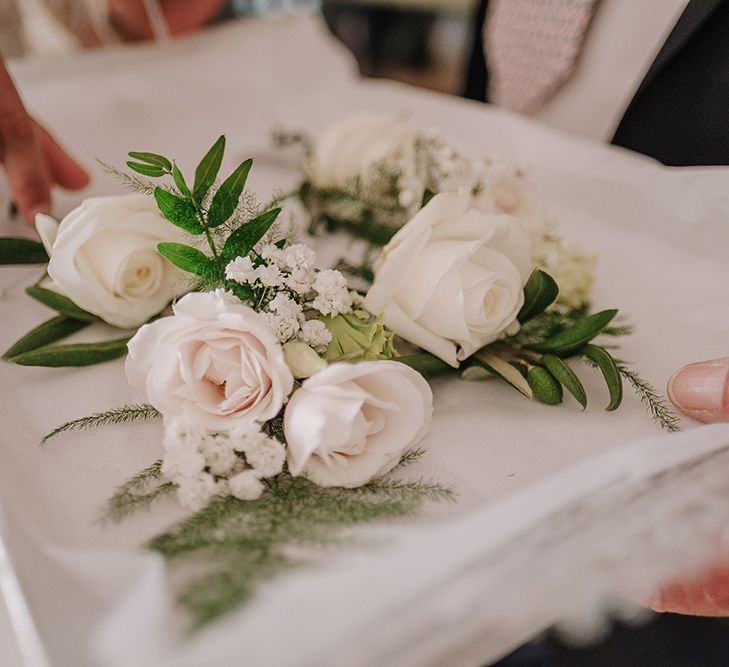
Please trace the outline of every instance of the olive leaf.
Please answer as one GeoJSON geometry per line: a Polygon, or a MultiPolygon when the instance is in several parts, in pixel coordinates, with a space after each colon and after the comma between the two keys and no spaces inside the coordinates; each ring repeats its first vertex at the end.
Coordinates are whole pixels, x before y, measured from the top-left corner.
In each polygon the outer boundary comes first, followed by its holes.
{"type": "Polygon", "coordinates": [[[547,369],[570,393],[579,403],[585,410],[587,403],[587,397],[583,386],[579,379],[572,369],[560,358],[552,355],[543,355],[542,362],[547,369]]]}
{"type": "Polygon", "coordinates": [[[524,303],[517,317],[518,321],[523,323],[540,314],[554,302],[558,295],[559,291],[558,285],[550,275],[539,269],[535,269],[530,276],[524,288],[524,303]]]}
{"type": "Polygon", "coordinates": [[[49,346],[22,353],[9,358],[9,361],[20,365],[29,366],[56,367],[75,367],[91,365],[118,358],[127,354],[127,344],[130,338],[123,338],[110,341],[53,346],[49,346]]]}
{"type": "Polygon", "coordinates": [[[612,357],[604,348],[589,344],[582,349],[582,354],[596,364],[602,373],[607,385],[610,396],[610,402],[605,410],[611,411],[616,410],[622,402],[623,390],[621,373],[616,363],[612,357]]]}
{"type": "Polygon", "coordinates": [[[601,332],[617,314],[618,310],[612,309],[599,312],[576,321],[573,325],[542,342],[526,346],[529,349],[539,352],[560,355],[566,355],[577,351],[601,332]]]}
{"type": "Polygon", "coordinates": [[[0,240],[0,265],[31,264],[41,264],[49,262],[49,258],[43,244],[33,240],[19,237],[2,237],[0,240]]]}
{"type": "Polygon", "coordinates": [[[28,295],[36,300],[61,314],[74,319],[87,322],[95,321],[100,318],[82,309],[74,303],[71,299],[52,290],[38,286],[30,286],[25,290],[28,295]]]}
{"type": "Polygon", "coordinates": [[[539,366],[534,366],[528,370],[527,381],[536,397],[545,404],[552,405],[561,404],[563,397],[562,385],[546,368],[539,366]]]}
{"type": "Polygon", "coordinates": [[[7,359],[21,354],[50,344],[75,333],[90,324],[90,322],[73,319],[60,315],[45,322],[36,327],[16,342],[3,354],[3,358],[7,359]]]}
{"type": "Polygon", "coordinates": [[[468,365],[478,365],[505,381],[511,386],[528,398],[533,398],[533,391],[529,384],[520,371],[511,364],[490,352],[482,351],[467,360],[468,365]]]}

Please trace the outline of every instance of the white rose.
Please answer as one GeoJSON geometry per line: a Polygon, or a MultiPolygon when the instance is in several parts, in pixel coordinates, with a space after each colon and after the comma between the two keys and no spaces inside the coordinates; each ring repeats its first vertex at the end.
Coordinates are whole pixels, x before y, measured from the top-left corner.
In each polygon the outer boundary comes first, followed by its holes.
{"type": "Polygon", "coordinates": [[[163,318],[142,327],[129,343],[126,371],[130,384],[136,389],[146,392],[148,401],[168,419],[182,414],[200,428],[227,431],[256,421],[262,422],[277,416],[293,386],[293,377],[285,361],[282,349],[263,316],[221,291],[188,294],[174,305],[174,316],[163,318]]]}
{"type": "Polygon", "coordinates": [[[310,181],[316,186],[322,188],[345,188],[351,184],[352,179],[359,177],[366,178],[370,169],[386,160],[398,160],[406,180],[415,180],[415,144],[417,136],[417,130],[406,122],[387,116],[360,114],[350,118],[328,130],[316,144],[304,167],[310,181]]]}
{"type": "Polygon", "coordinates": [[[184,234],[160,214],[153,199],[142,194],[88,198],[59,223],[50,216],[39,214],[36,219],[36,226],[50,258],[47,272],[59,290],[79,306],[115,326],[128,329],[139,326],[158,313],[174,298],[190,289],[183,272],[157,254],[156,245],[162,241],[184,242],[184,234]]]}
{"type": "Polygon", "coordinates": [[[429,429],[433,410],[431,388],[419,373],[396,361],[372,361],[354,364],[338,363],[329,366],[304,382],[301,388],[293,394],[285,411],[284,426],[288,450],[288,466],[293,475],[303,473],[317,485],[354,488],[390,471],[399,461],[401,455],[422,439],[429,429]]]}
{"type": "Polygon", "coordinates": [[[365,307],[374,314],[384,313],[386,326],[402,337],[437,356],[454,367],[479,349],[502,336],[507,327],[512,329],[523,302],[523,287],[532,269],[530,237],[516,220],[508,216],[490,214],[471,208],[470,194],[445,193],[437,195],[402,228],[385,248],[375,264],[375,280],[365,299],[365,307]]]}

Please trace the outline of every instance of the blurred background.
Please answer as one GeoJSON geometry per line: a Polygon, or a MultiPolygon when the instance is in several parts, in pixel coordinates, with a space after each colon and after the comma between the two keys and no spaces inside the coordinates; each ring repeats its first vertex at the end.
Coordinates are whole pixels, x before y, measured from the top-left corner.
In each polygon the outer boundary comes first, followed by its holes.
{"type": "MultiPolygon", "coordinates": [[[[323,4],[313,0],[232,0],[216,10],[213,22],[290,11],[320,11],[333,34],[349,48],[356,58],[363,76],[388,78],[449,94],[481,98],[486,85],[482,55],[474,50],[475,35],[481,29],[485,4],[478,0],[324,0],[323,4]]],[[[522,648],[498,663],[498,667],[612,667],[617,666],[708,667],[729,665],[729,621],[725,619],[702,619],[663,614],[636,624],[615,622],[607,627],[603,639],[585,647],[576,647],[552,632],[522,648]]],[[[53,57],[82,48],[120,41],[106,23],[106,0],[0,0],[0,56],[11,58],[27,55],[53,57]]],[[[148,0],[137,0],[140,7],[148,0]]]]}

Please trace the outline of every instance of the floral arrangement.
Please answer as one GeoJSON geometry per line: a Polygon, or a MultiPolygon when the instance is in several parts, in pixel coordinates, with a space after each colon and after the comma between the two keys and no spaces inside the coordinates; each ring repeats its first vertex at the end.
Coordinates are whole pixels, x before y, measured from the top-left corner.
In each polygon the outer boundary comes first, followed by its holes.
{"type": "Polygon", "coordinates": [[[175,566],[196,562],[199,576],[186,579],[179,596],[200,626],[246,600],[259,580],[297,563],[289,547],[323,545],[339,539],[337,528],[412,513],[426,500],[448,500],[454,492],[435,481],[397,479],[391,472],[424,454],[417,446],[429,429],[434,404],[428,380],[455,373],[467,379],[499,377],[524,395],[552,405],[562,402],[564,388],[585,408],[586,392],[567,360],[582,359],[601,370],[610,393],[609,411],[621,405],[623,376],[629,379],[661,425],[676,429],[675,418],[653,390],[593,338],[628,333],[613,324],[615,309],[589,314],[590,260],[550,237],[534,221],[542,216],[535,204],[514,204],[509,215],[503,195],[466,161],[434,137],[425,138],[395,122],[391,128],[373,123],[334,129],[306,158],[308,180],[298,191],[317,225],[345,202],[357,216],[337,221],[339,228],[358,234],[370,224],[393,231],[373,264],[349,265],[350,274],[371,279],[362,290],[353,290],[346,271],[318,266],[315,253],[279,221],[279,206],[260,207],[244,188],[253,161],[245,160],[221,183],[217,183],[226,143],[222,136],[200,161],[191,186],[173,161],[156,153],[132,152],[128,166],[135,174],[119,174],[135,195],[89,199],[59,223],[43,215],[36,221],[44,246],[12,238],[0,241],[0,255],[36,262],[49,257],[47,271],[27,293],[57,311],[58,316],[24,336],[4,356],[18,364],[54,366],[85,365],[127,354],[125,369],[130,385],[146,397],[146,402],[76,419],[54,429],[43,441],[70,430],[163,418],[162,457],[116,490],[103,515],[116,521],[172,492],[191,516],[149,542],[175,566]],[[58,345],[54,342],[97,320],[137,332],[111,342],[58,345]],[[554,263],[572,289],[561,299],[557,283],[543,267],[554,263]],[[430,190],[455,178],[471,183],[452,192],[430,190]],[[344,166],[348,155],[358,171],[348,176],[344,166]],[[348,195],[331,198],[334,189],[348,195]]]}

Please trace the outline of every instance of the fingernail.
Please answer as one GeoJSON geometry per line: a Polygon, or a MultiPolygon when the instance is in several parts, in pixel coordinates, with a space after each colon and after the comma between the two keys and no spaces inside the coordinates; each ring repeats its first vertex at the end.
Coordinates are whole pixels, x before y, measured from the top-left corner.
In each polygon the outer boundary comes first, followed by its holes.
{"type": "Polygon", "coordinates": [[[668,395],[673,404],[688,416],[703,422],[729,421],[729,357],[720,359],[692,364],[684,367],[675,373],[668,382],[668,395]]]}

